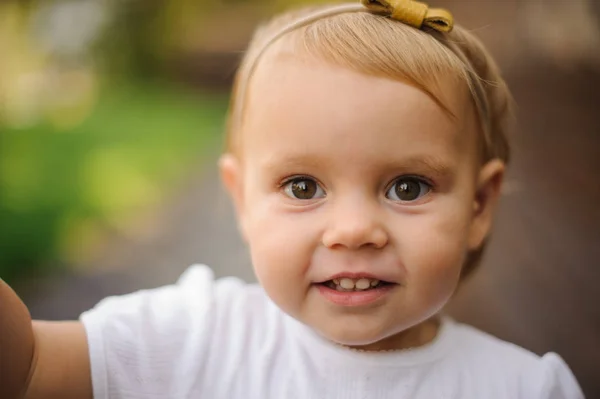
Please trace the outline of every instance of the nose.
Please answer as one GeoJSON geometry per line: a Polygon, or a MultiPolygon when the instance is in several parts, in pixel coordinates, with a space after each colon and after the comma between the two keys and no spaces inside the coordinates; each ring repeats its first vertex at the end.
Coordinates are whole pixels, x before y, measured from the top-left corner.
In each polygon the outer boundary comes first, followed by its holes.
{"type": "Polygon", "coordinates": [[[336,203],[332,203],[331,215],[322,239],[324,246],[331,249],[342,248],[351,249],[355,250],[364,247],[370,247],[378,249],[382,248],[388,243],[389,237],[383,223],[383,216],[378,208],[378,206],[365,200],[354,199],[336,203]]]}

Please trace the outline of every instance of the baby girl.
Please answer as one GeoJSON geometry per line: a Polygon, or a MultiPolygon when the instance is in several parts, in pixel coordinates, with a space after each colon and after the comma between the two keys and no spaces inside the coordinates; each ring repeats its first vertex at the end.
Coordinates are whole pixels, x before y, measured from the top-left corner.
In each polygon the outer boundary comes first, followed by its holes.
{"type": "Polygon", "coordinates": [[[492,222],[509,156],[508,131],[511,114],[511,95],[488,51],[472,34],[454,23],[450,13],[412,0],[365,1],[361,3],[314,7],[280,15],[257,31],[237,75],[231,104],[226,150],[219,162],[222,178],[235,206],[240,230],[248,246],[259,285],[250,285],[232,277],[215,281],[208,266],[191,266],[175,285],[106,299],[75,322],[32,322],[25,306],[4,283],[0,288],[0,396],[36,398],[419,398],[524,398],[578,399],[584,397],[567,364],[555,353],[539,356],[440,314],[463,279],[477,268],[492,222]]]}

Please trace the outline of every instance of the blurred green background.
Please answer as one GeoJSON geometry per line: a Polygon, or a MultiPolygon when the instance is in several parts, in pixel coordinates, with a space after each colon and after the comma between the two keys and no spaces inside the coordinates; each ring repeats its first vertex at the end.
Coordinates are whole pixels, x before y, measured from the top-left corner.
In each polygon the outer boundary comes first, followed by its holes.
{"type": "MultiPolygon", "coordinates": [[[[216,76],[209,71],[199,72],[200,81],[189,78],[195,55],[210,52],[230,54],[231,59],[243,45],[240,39],[208,46],[207,36],[218,26],[207,27],[203,19],[221,10],[207,2],[173,1],[120,2],[114,1],[10,1],[0,4],[0,165],[0,276],[8,281],[30,269],[51,268],[84,262],[107,233],[125,229],[141,215],[161,203],[196,166],[199,158],[211,150],[217,151],[227,100],[226,83],[233,73],[232,69],[216,76]]],[[[241,38],[246,34],[242,26],[241,38]]]]}

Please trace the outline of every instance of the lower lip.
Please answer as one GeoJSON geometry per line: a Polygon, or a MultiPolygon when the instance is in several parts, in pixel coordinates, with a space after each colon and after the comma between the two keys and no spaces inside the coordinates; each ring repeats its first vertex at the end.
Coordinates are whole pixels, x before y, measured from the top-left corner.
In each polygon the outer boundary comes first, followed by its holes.
{"type": "Polygon", "coordinates": [[[344,292],[335,290],[323,285],[319,284],[316,286],[323,297],[333,303],[337,305],[351,307],[363,306],[371,304],[379,300],[387,295],[395,288],[395,284],[386,285],[381,287],[362,291],[354,291],[344,292]]]}

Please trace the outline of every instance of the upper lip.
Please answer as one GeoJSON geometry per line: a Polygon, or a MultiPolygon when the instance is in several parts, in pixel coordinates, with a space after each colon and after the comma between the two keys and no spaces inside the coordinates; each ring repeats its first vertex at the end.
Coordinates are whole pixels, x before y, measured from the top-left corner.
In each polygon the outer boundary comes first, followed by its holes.
{"type": "Polygon", "coordinates": [[[393,282],[388,279],[377,276],[371,273],[363,272],[340,272],[329,277],[316,283],[323,283],[331,280],[338,279],[346,278],[353,279],[357,280],[362,278],[366,279],[377,280],[388,282],[393,282]]]}

